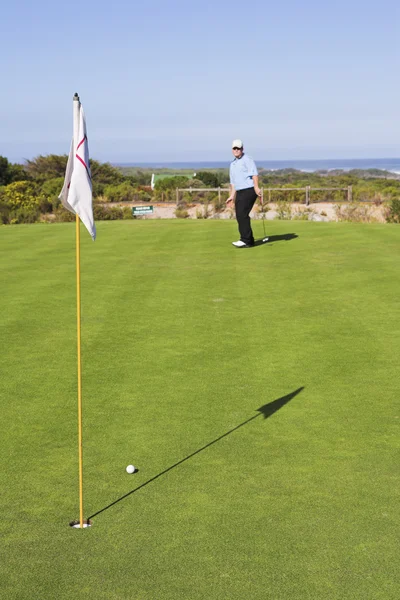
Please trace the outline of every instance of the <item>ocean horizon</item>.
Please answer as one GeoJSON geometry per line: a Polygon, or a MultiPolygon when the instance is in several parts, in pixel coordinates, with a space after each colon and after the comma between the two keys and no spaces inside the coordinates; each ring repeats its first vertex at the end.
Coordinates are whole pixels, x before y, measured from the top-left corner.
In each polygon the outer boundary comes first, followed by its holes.
{"type": "MultiPolygon", "coordinates": [[[[400,174],[400,158],[376,158],[354,159],[309,159],[305,160],[301,159],[283,160],[268,160],[256,159],[257,167],[272,171],[290,168],[306,172],[338,170],[349,171],[355,169],[367,170],[368,169],[378,169],[384,171],[388,171],[396,174],[400,174]]],[[[159,161],[145,162],[111,163],[116,166],[125,167],[136,167],[150,169],[161,169],[165,168],[172,169],[185,169],[197,171],[202,170],[222,168],[228,168],[230,160],[223,161],[181,161],[167,162],[159,161]]]]}

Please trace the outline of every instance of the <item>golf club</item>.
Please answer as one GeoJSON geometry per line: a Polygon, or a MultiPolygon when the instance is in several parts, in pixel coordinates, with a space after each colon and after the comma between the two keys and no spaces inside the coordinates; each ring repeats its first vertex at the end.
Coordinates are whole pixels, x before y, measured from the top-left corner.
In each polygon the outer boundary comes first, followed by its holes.
{"type": "Polygon", "coordinates": [[[263,194],[263,190],[262,190],[260,198],[261,202],[261,207],[263,227],[264,234],[263,243],[267,242],[269,238],[267,237],[266,236],[265,223],[264,214],[265,216],[264,209],[263,194]]]}

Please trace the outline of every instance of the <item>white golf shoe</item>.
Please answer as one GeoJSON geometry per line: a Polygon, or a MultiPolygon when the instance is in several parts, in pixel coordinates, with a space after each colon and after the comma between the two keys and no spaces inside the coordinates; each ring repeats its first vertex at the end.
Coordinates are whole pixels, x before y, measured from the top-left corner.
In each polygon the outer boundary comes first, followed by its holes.
{"type": "Polygon", "coordinates": [[[243,241],[239,240],[235,242],[232,242],[232,245],[238,248],[241,248],[246,246],[246,245],[243,241]]]}

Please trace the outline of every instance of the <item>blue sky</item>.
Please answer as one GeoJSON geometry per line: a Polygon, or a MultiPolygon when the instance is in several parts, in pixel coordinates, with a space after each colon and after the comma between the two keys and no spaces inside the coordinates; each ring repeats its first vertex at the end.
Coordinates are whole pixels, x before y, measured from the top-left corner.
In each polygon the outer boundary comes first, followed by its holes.
{"type": "Polygon", "coordinates": [[[68,2],[14,0],[3,5],[0,23],[0,46],[2,54],[2,92],[0,96],[0,154],[14,161],[50,153],[68,153],[72,129],[72,95],[78,91],[86,113],[91,156],[103,161],[120,162],[230,160],[230,140],[240,136],[249,152],[259,159],[400,157],[400,11],[398,0],[339,0],[335,2],[287,0],[281,2],[218,0],[194,3],[178,0],[131,0],[68,2]]]}

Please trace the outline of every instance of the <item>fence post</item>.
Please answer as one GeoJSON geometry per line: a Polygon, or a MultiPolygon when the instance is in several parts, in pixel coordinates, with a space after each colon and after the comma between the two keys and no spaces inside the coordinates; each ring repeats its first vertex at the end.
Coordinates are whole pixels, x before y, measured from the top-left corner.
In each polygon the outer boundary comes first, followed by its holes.
{"type": "Polygon", "coordinates": [[[306,186],[306,198],[305,202],[306,206],[309,206],[310,200],[310,186],[306,186]]]}
{"type": "Polygon", "coordinates": [[[350,184],[348,187],[348,202],[352,202],[352,187],[350,184]]]}
{"type": "Polygon", "coordinates": [[[176,203],[178,206],[179,202],[179,190],[180,189],[176,188],[176,203]]]}
{"type": "Polygon", "coordinates": [[[218,191],[218,203],[220,207],[221,204],[221,189],[219,186],[218,191]]]}
{"type": "Polygon", "coordinates": [[[269,192],[268,199],[269,205],[271,202],[271,190],[269,187],[268,192],[269,192]]]}

